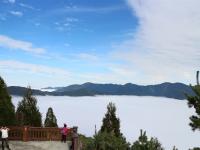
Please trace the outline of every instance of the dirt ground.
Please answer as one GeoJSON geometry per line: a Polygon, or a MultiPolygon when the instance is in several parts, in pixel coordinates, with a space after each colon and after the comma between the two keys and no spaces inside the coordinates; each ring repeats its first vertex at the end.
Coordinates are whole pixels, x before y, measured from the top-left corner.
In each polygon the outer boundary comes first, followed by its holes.
{"type": "MultiPolygon", "coordinates": [[[[11,149],[12,150],[70,150],[70,148],[69,148],[71,144],[70,142],[64,143],[59,142],[55,141],[51,141],[37,142],[29,142],[13,141],[9,141],[9,145],[11,149]]],[[[0,150],[2,150],[1,145],[0,146],[0,150]]],[[[6,148],[3,150],[7,150],[6,148]]]]}

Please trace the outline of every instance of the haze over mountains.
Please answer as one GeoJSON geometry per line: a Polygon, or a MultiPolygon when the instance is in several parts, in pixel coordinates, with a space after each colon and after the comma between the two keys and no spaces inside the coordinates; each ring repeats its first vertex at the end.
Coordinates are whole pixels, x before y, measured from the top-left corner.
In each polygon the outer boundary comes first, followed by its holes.
{"type": "MultiPolygon", "coordinates": [[[[106,95],[125,95],[146,96],[152,96],[165,97],[179,99],[185,99],[185,94],[194,94],[190,86],[186,85],[182,83],[173,83],[165,82],[165,83],[153,85],[149,85],[145,86],[128,83],[123,85],[117,84],[99,84],[91,83],[77,84],[71,85],[64,87],[50,87],[44,88],[41,90],[33,89],[33,94],[35,95],[39,95],[46,96],[44,95],[61,96],[85,96],[106,95]],[[47,91],[50,89],[52,91],[47,91]]],[[[22,96],[23,96],[26,90],[26,87],[13,86],[9,86],[11,87],[8,87],[8,90],[11,95],[22,96]]]]}

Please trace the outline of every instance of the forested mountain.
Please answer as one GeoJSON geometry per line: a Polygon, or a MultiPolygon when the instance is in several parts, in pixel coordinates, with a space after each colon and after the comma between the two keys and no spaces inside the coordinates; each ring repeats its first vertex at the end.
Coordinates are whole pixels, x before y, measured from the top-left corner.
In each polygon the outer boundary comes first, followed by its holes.
{"type": "MultiPolygon", "coordinates": [[[[64,96],[85,96],[106,95],[126,95],[147,96],[155,96],[172,98],[179,99],[185,99],[185,94],[193,94],[191,87],[182,83],[173,83],[165,82],[165,83],[154,85],[149,85],[145,86],[128,83],[123,85],[115,84],[101,84],[89,83],[79,84],[81,85],[76,84],[64,87],[57,87],[55,88],[51,87],[51,89],[55,89],[55,91],[50,92],[38,90],[33,90],[33,94],[36,95],[43,95],[64,96]]],[[[12,86],[8,88],[8,92],[9,91],[11,95],[17,95],[22,96],[26,88],[22,87],[12,86]]],[[[42,89],[45,90],[46,88],[42,89]]]]}

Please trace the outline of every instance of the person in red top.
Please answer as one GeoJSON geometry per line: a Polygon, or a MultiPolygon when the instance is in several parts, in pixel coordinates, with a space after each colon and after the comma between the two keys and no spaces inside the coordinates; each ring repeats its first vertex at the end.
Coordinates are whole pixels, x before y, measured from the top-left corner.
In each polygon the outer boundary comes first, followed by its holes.
{"type": "Polygon", "coordinates": [[[67,143],[66,142],[66,137],[68,133],[68,130],[70,129],[68,129],[66,124],[63,125],[65,126],[61,129],[62,139],[61,137],[61,142],[67,143]]]}

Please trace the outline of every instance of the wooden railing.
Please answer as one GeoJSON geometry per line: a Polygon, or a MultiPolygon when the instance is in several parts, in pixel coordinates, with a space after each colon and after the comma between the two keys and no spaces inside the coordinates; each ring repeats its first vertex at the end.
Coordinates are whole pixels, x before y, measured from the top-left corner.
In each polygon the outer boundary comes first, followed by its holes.
{"type": "MultiPolygon", "coordinates": [[[[9,140],[15,140],[27,142],[28,141],[60,141],[61,139],[61,129],[63,128],[58,128],[48,127],[42,128],[44,127],[33,127],[25,126],[23,127],[8,127],[10,128],[9,135],[9,140]]],[[[67,140],[72,141],[72,144],[73,150],[77,150],[79,149],[78,142],[79,144],[78,140],[77,127],[73,127],[72,129],[71,127],[67,136],[67,140]]]]}
{"type": "Polygon", "coordinates": [[[10,128],[9,135],[9,139],[12,140],[18,140],[22,141],[23,139],[23,127],[8,127],[10,128]]]}

